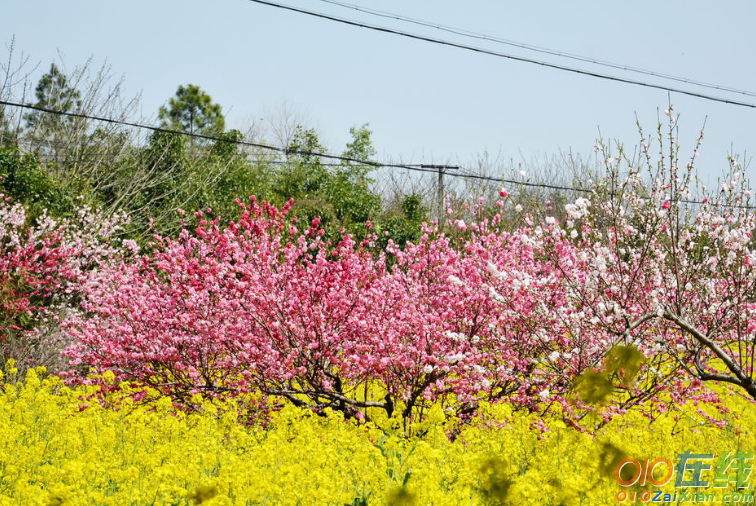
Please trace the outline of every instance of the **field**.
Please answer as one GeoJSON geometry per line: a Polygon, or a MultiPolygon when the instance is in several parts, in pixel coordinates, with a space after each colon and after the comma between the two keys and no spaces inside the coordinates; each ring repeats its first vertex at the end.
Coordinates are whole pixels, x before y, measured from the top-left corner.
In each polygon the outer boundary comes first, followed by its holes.
{"type": "MultiPolygon", "coordinates": [[[[19,382],[11,366],[6,370],[0,402],[0,415],[4,421],[0,433],[0,505],[36,505],[182,505],[186,504],[249,505],[405,505],[481,504],[584,505],[618,504],[617,494],[623,489],[640,499],[643,491],[677,494],[678,502],[685,488],[675,488],[675,479],[661,487],[620,487],[613,477],[618,462],[625,457],[676,459],[684,451],[713,454],[712,471],[702,473],[703,479],[713,481],[715,460],[724,452],[756,448],[754,405],[736,395],[724,395],[731,413],[716,415],[726,423],[721,429],[701,420],[692,405],[651,422],[633,412],[612,421],[594,436],[575,431],[554,418],[547,420],[545,430],[533,430],[536,418],[513,412],[505,405],[489,406],[473,421],[464,425],[452,443],[447,436],[452,427],[433,411],[421,425],[423,435],[405,439],[400,433],[355,420],[347,421],[338,413],[322,416],[288,405],[272,410],[268,424],[240,424],[246,414],[240,401],[204,402],[200,412],[188,414],[174,409],[167,397],[135,404],[128,385],[112,389],[112,377],[105,375],[105,386],[66,387],[58,377],[40,378],[45,372],[32,370],[19,382]]],[[[738,497],[734,483],[725,488],[714,488],[711,482],[704,492],[714,494],[717,500],[738,497]]],[[[657,475],[666,474],[662,465],[657,475]]]]}

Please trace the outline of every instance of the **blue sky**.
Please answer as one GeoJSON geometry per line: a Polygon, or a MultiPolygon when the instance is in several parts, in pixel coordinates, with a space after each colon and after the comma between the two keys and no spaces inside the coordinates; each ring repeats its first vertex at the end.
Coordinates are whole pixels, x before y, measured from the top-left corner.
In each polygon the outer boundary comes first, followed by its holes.
{"type": "MultiPolygon", "coordinates": [[[[242,0],[180,0],[109,2],[86,0],[5,0],[0,15],[0,42],[8,43],[15,34],[16,48],[41,63],[34,80],[62,53],[67,67],[83,64],[91,55],[97,65],[107,60],[116,75],[124,74],[126,94],[142,94],[141,111],[144,121],[154,120],[157,109],[184,83],[198,84],[223,106],[229,126],[244,129],[253,121],[270,121],[284,103],[300,111],[320,132],[325,144],[338,153],[348,139],[348,128],[370,122],[379,159],[403,160],[408,163],[468,163],[485,150],[517,161],[563,150],[589,154],[600,130],[604,138],[637,144],[635,113],[647,130],[654,129],[658,111],[668,108],[667,92],[640,88],[346,26],[242,0]]],[[[744,1],[708,1],[562,2],[345,0],[351,3],[534,45],[745,90],[756,91],[753,51],[756,47],[756,4],[744,1]]],[[[726,169],[728,153],[743,155],[756,150],[756,110],[671,94],[671,100],[681,117],[679,137],[684,155],[692,152],[699,127],[708,120],[698,168],[708,180],[726,169]]],[[[453,35],[372,16],[314,0],[280,0],[289,5],[509,53],[651,82],[661,81],[453,35]]],[[[741,96],[674,83],[666,84],[756,104],[756,97],[741,96]]]]}

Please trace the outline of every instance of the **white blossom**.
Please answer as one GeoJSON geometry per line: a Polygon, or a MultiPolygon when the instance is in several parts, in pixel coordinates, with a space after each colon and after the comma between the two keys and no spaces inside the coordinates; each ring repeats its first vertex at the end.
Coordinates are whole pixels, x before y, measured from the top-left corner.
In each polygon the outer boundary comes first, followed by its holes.
{"type": "Polygon", "coordinates": [[[450,355],[445,358],[446,362],[450,364],[451,365],[453,365],[464,360],[466,354],[462,353],[458,353],[454,355],[450,355]]]}
{"type": "Polygon", "coordinates": [[[486,266],[487,270],[491,276],[499,278],[503,276],[502,275],[501,273],[495,265],[489,261],[486,266]]]}
{"type": "Polygon", "coordinates": [[[459,278],[453,275],[448,276],[448,280],[451,284],[459,286],[463,286],[464,284],[459,278]]]}

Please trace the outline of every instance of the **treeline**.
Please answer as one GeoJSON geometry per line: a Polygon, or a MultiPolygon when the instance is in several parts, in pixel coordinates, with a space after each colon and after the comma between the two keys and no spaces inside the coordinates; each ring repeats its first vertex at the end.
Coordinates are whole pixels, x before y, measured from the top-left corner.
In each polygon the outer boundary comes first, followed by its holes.
{"type": "MultiPolygon", "coordinates": [[[[583,194],[558,187],[588,187],[605,177],[602,157],[590,160],[568,153],[519,163],[485,152],[458,170],[448,170],[442,188],[435,173],[421,173],[321,158],[328,151],[306,118],[287,107],[271,114],[265,130],[253,124],[247,132],[227,128],[222,106],[196,84],[183,85],[155,112],[157,120],[136,120],[139,97],[125,97],[122,80],[115,82],[109,67],[95,68],[91,60],[69,72],[53,63],[40,79],[32,84],[25,59],[15,64],[12,43],[7,64],[0,64],[0,99],[44,109],[117,120],[105,122],[0,104],[0,191],[24,204],[33,218],[45,209],[55,217],[66,217],[82,202],[109,214],[126,213],[131,220],[124,235],[142,241],[156,232],[168,235],[182,225],[178,209],[187,211],[189,220],[200,208],[212,218],[230,219],[239,211],[235,199],[247,200],[252,194],[279,207],[294,198],[292,213],[309,222],[318,216],[329,237],[343,229],[359,238],[365,235],[367,221],[379,238],[377,246],[385,247],[389,238],[402,245],[419,238],[422,221],[470,219],[468,208],[479,205],[478,197],[486,196],[488,217],[498,212],[495,206],[504,179],[511,204],[504,214],[514,228],[526,214],[563,215],[563,205],[583,194]],[[190,134],[185,135],[128,127],[117,121],[150,124],[190,134]],[[284,152],[256,148],[237,141],[281,146],[284,152]],[[552,187],[531,186],[526,183],[548,181],[552,187]],[[455,212],[447,214],[447,202],[455,212]]],[[[376,161],[369,125],[350,128],[351,138],[340,152],[329,152],[355,160],[376,161]]]]}
{"type": "MultiPolygon", "coordinates": [[[[244,146],[236,141],[253,140],[238,130],[227,130],[221,106],[197,85],[181,86],[158,112],[159,127],[212,137],[212,140],[162,131],[142,131],[115,124],[39,111],[0,105],[0,192],[24,204],[33,217],[45,211],[56,217],[67,217],[82,203],[101,209],[107,214],[124,213],[131,217],[125,234],[140,241],[156,233],[167,234],[181,227],[181,210],[187,210],[189,219],[200,208],[206,217],[228,220],[239,211],[235,199],[246,200],[253,194],[280,207],[294,198],[293,212],[308,223],[317,216],[329,234],[343,229],[364,238],[368,221],[385,243],[389,237],[402,244],[419,236],[421,223],[431,217],[420,192],[402,192],[387,199],[375,186],[371,165],[351,162],[327,163],[316,154],[327,153],[315,130],[302,124],[291,125],[284,154],[244,146]]],[[[108,87],[107,70],[102,68],[94,78],[89,77],[89,64],[67,75],[54,63],[36,84],[30,105],[44,109],[124,120],[132,115],[136,102],[121,99],[121,83],[108,87]]],[[[350,129],[351,139],[340,154],[353,160],[370,161],[376,156],[368,124],[350,129]]],[[[0,99],[12,96],[14,91],[7,86],[0,91],[0,99]]],[[[14,76],[6,74],[4,82],[12,82],[14,76]]]]}

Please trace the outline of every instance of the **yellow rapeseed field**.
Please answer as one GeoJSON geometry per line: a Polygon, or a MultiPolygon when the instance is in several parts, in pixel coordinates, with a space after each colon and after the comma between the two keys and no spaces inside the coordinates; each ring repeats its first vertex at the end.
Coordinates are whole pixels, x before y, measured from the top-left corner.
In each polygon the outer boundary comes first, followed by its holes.
{"type": "MultiPolygon", "coordinates": [[[[202,413],[177,413],[167,398],[136,404],[130,401],[128,384],[116,393],[105,393],[98,386],[67,387],[56,376],[43,379],[44,370],[30,371],[23,381],[16,379],[12,365],[6,369],[0,397],[0,505],[352,505],[481,505],[485,504],[572,505],[618,504],[617,493],[626,490],[628,503],[657,495],[655,489],[675,495],[675,479],[660,487],[619,487],[613,475],[618,462],[625,457],[676,460],[683,451],[713,454],[712,466],[723,452],[756,449],[754,405],[737,396],[728,396],[730,410],[724,430],[703,422],[692,406],[651,423],[634,412],[613,421],[594,436],[579,433],[556,419],[547,420],[548,432],[533,429],[534,418],[509,411],[507,406],[486,406],[480,418],[468,426],[450,443],[441,414],[433,409],[418,432],[424,436],[408,439],[365,423],[346,421],[336,413],[323,417],[291,406],[272,412],[270,424],[250,426],[238,422],[244,408],[235,401],[204,403],[202,413]]],[[[704,489],[718,499],[747,500],[751,487],[739,495],[734,486],[704,489]]],[[[678,497],[673,504],[690,502],[699,496],[678,497]]],[[[711,482],[713,470],[701,475],[711,482]]]]}

